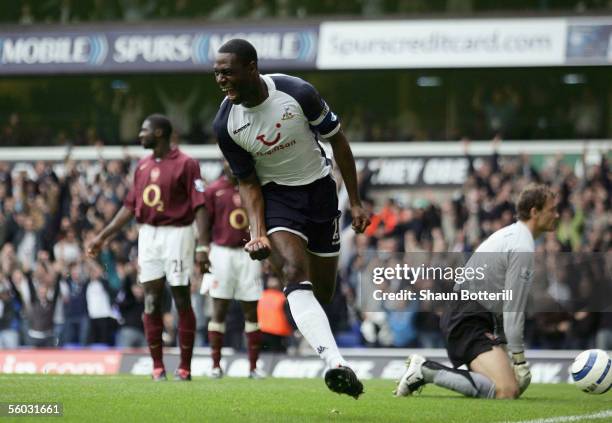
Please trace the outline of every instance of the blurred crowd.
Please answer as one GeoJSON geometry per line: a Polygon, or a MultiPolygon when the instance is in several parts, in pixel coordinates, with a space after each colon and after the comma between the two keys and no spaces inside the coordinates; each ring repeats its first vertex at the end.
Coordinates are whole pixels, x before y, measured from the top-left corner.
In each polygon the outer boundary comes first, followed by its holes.
{"type": "MultiPolygon", "coordinates": [[[[102,345],[125,347],[145,346],[142,321],[143,289],[137,282],[137,227],[133,222],[107,245],[97,260],[86,259],[82,246],[111,219],[120,207],[129,186],[136,160],[126,157],[122,160],[77,162],[68,158],[62,163],[0,163],[0,348],[102,345]]],[[[371,225],[365,234],[355,236],[346,218],[336,297],[325,308],[340,346],[439,347],[443,346],[438,327],[440,310],[425,302],[419,303],[368,304],[361,294],[359,274],[372,261],[407,252],[470,252],[492,232],[512,222],[514,218],[514,201],[521,188],[530,181],[548,182],[559,195],[560,224],[556,231],[545,236],[537,245],[540,252],[611,252],[612,217],[610,210],[612,189],[606,151],[596,165],[569,166],[560,155],[553,157],[536,169],[528,156],[472,158],[466,141],[465,153],[471,163],[468,179],[452,195],[442,197],[433,191],[411,198],[392,197],[383,202],[373,200],[376,196],[369,184],[368,167],[360,173],[360,191],[373,216],[371,225]]],[[[594,345],[610,349],[612,340],[612,320],[609,313],[594,313],[587,310],[532,314],[527,321],[529,346],[535,348],[581,348],[594,345]]],[[[266,289],[258,311],[269,349],[282,350],[296,343],[291,333],[290,319],[278,280],[265,270],[266,289]],[[266,326],[268,314],[277,316],[280,311],[288,318],[280,327],[266,326]]],[[[210,308],[208,298],[199,294],[201,275],[193,274],[192,295],[198,330],[197,345],[205,345],[210,308]]],[[[243,348],[243,321],[239,306],[231,308],[227,324],[226,343],[237,348],[243,348]]],[[[164,343],[176,345],[176,316],[168,294],[164,308],[164,343]]],[[[563,281],[570,296],[573,290],[585,288],[569,281],[563,281]]]]}
{"type": "MultiPolygon", "coordinates": [[[[468,102],[454,104],[450,113],[444,101],[431,106],[413,103],[395,109],[396,100],[392,98],[380,98],[381,92],[371,92],[371,87],[365,87],[358,97],[350,100],[337,94],[336,90],[325,90],[327,100],[343,120],[349,140],[353,142],[377,142],[457,140],[465,133],[474,139],[489,139],[499,133],[506,139],[599,139],[612,136],[612,126],[606,116],[610,114],[609,99],[594,94],[598,87],[596,83],[571,86],[536,79],[524,86],[515,81],[498,85],[485,86],[477,84],[468,102]],[[376,108],[367,107],[373,102],[381,106],[376,108]]],[[[146,84],[146,79],[134,81],[130,84],[122,80],[94,79],[83,81],[71,81],[75,90],[66,90],[62,82],[45,81],[45,88],[25,85],[21,98],[0,95],[0,100],[6,100],[4,107],[0,107],[0,145],[9,146],[82,145],[135,145],[140,122],[152,111],[163,111],[172,121],[177,141],[188,144],[213,144],[212,123],[221,96],[217,87],[203,86],[201,78],[183,78],[167,77],[163,82],[156,81],[152,87],[146,84]],[[62,107],[58,108],[56,103],[39,103],[33,108],[28,107],[28,97],[36,98],[43,92],[61,97],[62,107]],[[93,100],[85,105],[79,100],[85,94],[93,100]]],[[[457,87],[439,87],[440,91],[453,92],[457,87]]],[[[423,97],[441,94],[423,91],[423,97]]],[[[470,79],[463,82],[468,85],[476,82],[470,79]]],[[[391,78],[391,85],[399,82],[391,78]]],[[[415,95],[412,102],[421,97],[415,95]]]]}
{"type": "MultiPolygon", "coordinates": [[[[531,348],[585,348],[595,344],[606,349],[612,347],[612,313],[599,313],[610,309],[609,298],[612,280],[601,280],[610,277],[609,260],[606,274],[596,273],[607,266],[601,260],[609,259],[612,249],[611,176],[607,152],[602,152],[600,162],[590,167],[579,159],[577,167],[566,164],[562,155],[552,157],[537,171],[527,154],[513,158],[500,156],[496,153],[484,160],[475,160],[469,153],[469,141],[464,141],[466,155],[470,163],[469,176],[463,186],[446,199],[441,199],[432,192],[419,198],[391,198],[381,205],[370,203],[373,215],[372,224],[363,235],[353,237],[347,231],[341,258],[342,270],[342,291],[357,319],[348,314],[346,319],[357,339],[371,346],[442,347],[443,343],[438,327],[443,304],[424,301],[372,301],[371,293],[360,279],[360,272],[370,271],[375,266],[392,267],[398,263],[414,263],[414,253],[470,253],[487,237],[495,231],[514,222],[516,218],[514,203],[521,189],[530,182],[548,183],[558,195],[560,219],[557,230],[537,240],[536,252],[538,259],[548,257],[548,268],[541,267],[545,273],[537,280],[547,280],[545,299],[555,301],[554,305],[539,303],[531,310],[547,312],[529,313],[526,327],[528,343],[531,348]],[[556,272],[555,263],[561,264],[562,253],[571,253],[564,257],[587,257],[595,262],[580,276],[570,271],[556,272]],[[596,289],[603,290],[606,300],[598,303],[596,289]],[[576,304],[576,298],[586,299],[583,304],[576,304]]],[[[392,293],[411,287],[408,280],[393,280],[383,287],[392,293]]],[[[442,290],[437,280],[423,279],[416,282],[419,289],[442,290]]],[[[500,140],[495,138],[492,150],[497,151],[500,140]]],[[[362,175],[362,181],[367,181],[367,175],[362,175]]]]}
{"type": "MultiPolygon", "coordinates": [[[[489,139],[498,133],[506,139],[594,139],[607,137],[611,130],[605,117],[607,108],[605,99],[594,96],[593,86],[584,85],[571,87],[549,79],[535,79],[526,85],[511,81],[489,86],[480,82],[472,86],[473,80],[465,81],[471,92],[467,101],[453,105],[453,113],[437,108],[448,106],[444,101],[429,106],[416,104],[395,110],[391,113],[357,105],[348,110],[343,110],[341,115],[347,122],[347,132],[351,141],[380,141],[385,142],[404,141],[457,140],[464,134],[469,134],[472,139],[489,139]]],[[[422,91],[424,96],[455,92],[460,84],[452,88],[446,87],[429,88],[430,92],[422,91]]],[[[451,84],[449,80],[441,80],[440,85],[451,84]]]]}
{"type": "MultiPolygon", "coordinates": [[[[143,288],[137,281],[137,227],[134,222],[107,244],[96,261],[86,258],[83,247],[118,211],[131,183],[132,170],[138,161],[127,157],[123,160],[87,162],[76,162],[69,159],[62,163],[0,163],[0,348],[33,347],[50,347],[115,346],[128,348],[146,346],[142,317],[144,310],[143,288]]],[[[269,350],[285,350],[290,343],[291,326],[280,284],[270,279],[261,301],[260,324],[269,350]]],[[[210,311],[209,297],[200,295],[201,274],[192,275],[192,299],[197,321],[197,345],[205,345],[210,311]]],[[[240,307],[231,307],[226,324],[226,344],[242,349],[243,320],[240,307]]],[[[164,323],[164,341],[166,345],[176,345],[176,313],[168,290],[163,301],[164,323]]]]}
{"type": "Polygon", "coordinates": [[[516,12],[528,10],[532,13],[560,11],[578,13],[603,10],[611,6],[609,0],[567,0],[561,1],[537,0],[519,0],[511,2],[497,2],[490,0],[439,0],[435,1],[415,0],[388,1],[382,0],[362,0],[339,2],[332,0],[216,0],[203,2],[194,0],[18,0],[5,0],[0,17],[0,21],[18,23],[24,25],[36,23],[74,23],[88,21],[119,21],[136,22],[154,19],[191,19],[195,18],[211,20],[283,18],[301,18],[309,16],[361,16],[370,18],[395,15],[434,14],[467,14],[483,12],[516,12]]]}

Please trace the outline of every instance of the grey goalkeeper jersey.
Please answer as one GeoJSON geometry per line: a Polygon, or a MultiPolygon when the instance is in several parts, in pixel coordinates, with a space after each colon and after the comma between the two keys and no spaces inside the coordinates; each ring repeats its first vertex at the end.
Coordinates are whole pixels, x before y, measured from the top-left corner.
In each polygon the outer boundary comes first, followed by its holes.
{"type": "Polygon", "coordinates": [[[480,292],[498,294],[497,298],[482,298],[477,301],[497,315],[497,320],[503,320],[503,327],[510,351],[519,352],[524,350],[524,332],[525,310],[533,277],[535,245],[533,235],[527,226],[520,220],[495,232],[484,241],[476,250],[466,265],[466,268],[483,268],[484,279],[473,278],[462,284],[456,284],[455,290],[467,290],[474,295],[480,292]],[[500,295],[505,292],[505,296],[500,295]]]}

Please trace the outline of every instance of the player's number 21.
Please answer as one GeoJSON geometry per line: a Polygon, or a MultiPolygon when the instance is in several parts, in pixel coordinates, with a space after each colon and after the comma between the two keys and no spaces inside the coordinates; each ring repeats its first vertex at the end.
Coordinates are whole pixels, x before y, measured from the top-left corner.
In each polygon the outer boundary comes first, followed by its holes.
{"type": "Polygon", "coordinates": [[[183,261],[181,260],[172,260],[173,270],[174,273],[182,273],[184,269],[183,268],[183,261]]]}

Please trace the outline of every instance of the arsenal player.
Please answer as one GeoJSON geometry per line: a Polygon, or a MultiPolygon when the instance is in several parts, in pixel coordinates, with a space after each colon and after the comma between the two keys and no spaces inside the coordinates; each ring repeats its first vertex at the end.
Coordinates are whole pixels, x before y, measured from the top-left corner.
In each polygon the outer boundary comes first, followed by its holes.
{"type": "Polygon", "coordinates": [[[133,185],[126,197],[123,206],[108,225],[90,242],[86,249],[88,255],[93,258],[99,253],[104,243],[134,217],[140,225],[138,247],[139,280],[143,285],[145,293],[145,312],[143,317],[146,337],[153,363],[152,379],[158,381],[167,380],[162,353],[162,332],[163,328],[161,302],[165,281],[169,283],[178,313],[178,338],[180,350],[180,364],[174,375],[177,380],[191,380],[190,368],[194,342],[195,326],[195,317],[191,306],[189,280],[192,270],[194,254],[202,272],[207,271],[208,261],[202,244],[197,246],[192,222],[196,221],[199,241],[204,238],[205,210],[204,186],[198,162],[170,145],[171,124],[168,118],[159,114],[152,114],[145,119],[139,133],[139,138],[144,148],[153,150],[152,154],[146,156],[139,161],[135,171],[133,185]]]}
{"type": "Polygon", "coordinates": [[[230,300],[240,300],[245,318],[245,329],[250,366],[249,377],[259,379],[264,375],[256,369],[261,343],[261,336],[257,316],[257,305],[262,293],[261,268],[260,262],[251,260],[243,248],[249,238],[247,213],[242,206],[236,178],[232,174],[228,163],[224,161],[224,175],[207,187],[205,194],[205,201],[209,222],[208,227],[211,231],[212,239],[209,256],[211,265],[210,282],[201,284],[203,293],[209,288],[213,307],[211,320],[208,326],[208,332],[212,353],[213,365],[211,377],[220,378],[224,375],[220,365],[221,351],[225,329],[225,321],[230,300]]]}

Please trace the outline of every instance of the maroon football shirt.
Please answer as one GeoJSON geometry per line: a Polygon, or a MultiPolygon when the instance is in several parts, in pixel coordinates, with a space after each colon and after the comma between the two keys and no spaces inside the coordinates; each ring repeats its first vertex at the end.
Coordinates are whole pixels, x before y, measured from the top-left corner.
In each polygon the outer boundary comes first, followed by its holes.
{"type": "Polygon", "coordinates": [[[124,205],[134,213],[138,222],[156,226],[184,226],[189,225],[194,221],[196,208],[204,205],[204,184],[201,178],[199,163],[194,159],[181,152],[178,148],[173,148],[161,159],[156,159],[152,154],[145,157],[139,161],[134,174],[134,183],[124,201],[124,205]]]}
{"type": "Polygon", "coordinates": [[[212,241],[217,245],[229,247],[242,247],[250,238],[248,230],[248,219],[246,211],[241,205],[241,201],[237,186],[233,185],[226,176],[222,176],[207,187],[205,193],[205,205],[212,221],[212,241]]]}

